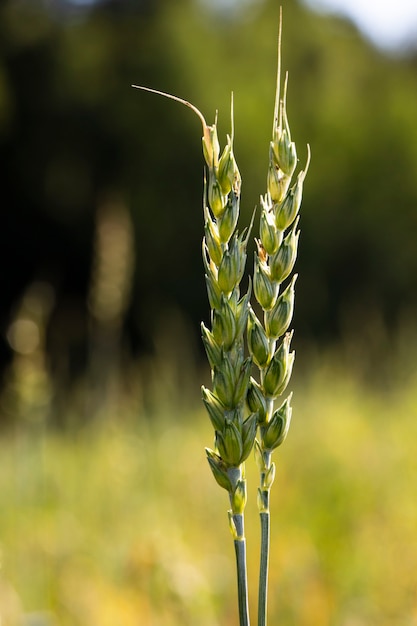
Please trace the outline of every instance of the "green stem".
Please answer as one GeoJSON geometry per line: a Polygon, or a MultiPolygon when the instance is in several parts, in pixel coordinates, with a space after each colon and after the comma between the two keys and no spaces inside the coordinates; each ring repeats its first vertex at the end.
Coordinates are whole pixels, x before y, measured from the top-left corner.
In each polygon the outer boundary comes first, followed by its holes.
{"type": "MultiPolygon", "coordinates": [[[[270,545],[270,515],[269,509],[260,513],[261,531],[261,551],[260,566],[259,585],[258,608],[258,626],[266,626],[267,622],[267,602],[268,580],[269,557],[270,545]]],[[[265,496],[269,496],[269,492],[265,492],[265,496]]]]}
{"type": "MultiPolygon", "coordinates": [[[[267,622],[267,605],[268,583],[269,560],[270,546],[270,512],[269,508],[270,492],[270,488],[266,484],[266,475],[271,466],[271,451],[264,450],[263,455],[264,467],[261,473],[261,484],[259,493],[260,497],[258,502],[260,515],[261,531],[260,564],[259,580],[258,603],[258,626],[266,626],[267,622]]],[[[273,406],[273,401],[268,408],[272,416],[273,406]]],[[[261,434],[263,439],[263,430],[261,427],[261,434]]]]}
{"type": "Polygon", "coordinates": [[[250,626],[248,599],[247,574],[246,557],[246,541],[244,535],[244,519],[243,514],[234,514],[233,517],[236,529],[236,537],[234,542],[236,558],[237,572],[238,595],[239,621],[240,626],[250,626]]]}

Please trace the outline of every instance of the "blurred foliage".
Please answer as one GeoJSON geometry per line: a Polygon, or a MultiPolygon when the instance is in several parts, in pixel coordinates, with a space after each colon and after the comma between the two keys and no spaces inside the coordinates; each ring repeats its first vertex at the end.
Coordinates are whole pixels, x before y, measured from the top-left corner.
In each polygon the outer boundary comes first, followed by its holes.
{"type": "MultiPolygon", "coordinates": [[[[199,254],[202,231],[202,164],[199,123],[189,110],[155,96],[131,90],[130,83],[139,83],[172,92],[195,103],[211,122],[219,108],[219,125],[223,138],[229,129],[229,102],[232,89],[235,97],[236,155],[243,178],[242,227],[246,226],[264,188],[274,95],[278,10],[275,0],[242,3],[240,11],[213,9],[210,3],[194,0],[109,0],[83,5],[65,1],[7,0],[0,6],[0,136],[3,176],[2,203],[4,217],[0,237],[3,273],[0,325],[4,338],[25,292],[35,280],[51,285],[55,301],[46,326],[46,348],[49,366],[62,386],[67,386],[90,360],[93,317],[90,305],[94,290],[97,230],[103,206],[112,204],[130,212],[133,231],[135,266],[126,273],[131,281],[118,332],[128,353],[154,349],[153,337],[175,311],[189,322],[189,332],[198,335],[200,321],[209,315],[199,254]]],[[[291,126],[303,166],[307,141],[312,145],[313,160],[306,184],[302,212],[295,323],[298,341],[320,341],[361,334],[378,319],[392,333],[417,309],[417,260],[415,237],[417,222],[417,127],[414,120],[417,97],[416,57],[389,58],[366,44],[352,25],[337,18],[314,14],[296,1],[283,1],[284,17],[283,65],[290,73],[288,104],[291,126]]],[[[10,359],[10,347],[3,341],[0,357],[10,359]]]]}
{"type": "MultiPolygon", "coordinates": [[[[212,478],[202,449],[211,439],[209,419],[202,409],[185,408],[183,386],[165,396],[158,388],[147,410],[134,392],[122,396],[116,406],[108,407],[107,419],[73,431],[70,435],[45,430],[41,423],[18,424],[0,439],[1,470],[0,545],[1,550],[0,613],[5,626],[40,624],[44,626],[108,626],[112,624],[158,626],[231,626],[237,623],[233,546],[227,522],[227,497],[212,478]]],[[[417,511],[415,496],[417,465],[415,452],[417,399],[416,369],[398,384],[376,394],[338,360],[322,353],[311,357],[309,374],[295,376],[294,417],[288,440],[277,457],[277,478],[272,496],[272,535],[270,589],[270,621],[285,626],[370,626],[410,626],[416,623],[417,511]]],[[[246,519],[252,612],[256,604],[259,534],[255,492],[258,478],[252,456],[247,461],[249,496],[246,519]]],[[[74,401],[68,410],[78,410],[74,401]]]]}

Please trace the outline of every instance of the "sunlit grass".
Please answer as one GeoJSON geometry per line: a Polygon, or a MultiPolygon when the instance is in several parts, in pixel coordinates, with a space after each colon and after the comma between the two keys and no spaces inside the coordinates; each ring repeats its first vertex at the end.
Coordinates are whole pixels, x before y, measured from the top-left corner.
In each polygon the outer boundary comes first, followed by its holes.
{"type": "MultiPolygon", "coordinates": [[[[0,439],[1,470],[0,475],[0,536],[1,554],[0,605],[4,626],[19,625],[18,613],[44,612],[44,624],[103,626],[236,625],[234,562],[226,516],[227,496],[217,488],[207,467],[203,449],[210,435],[210,425],[203,408],[184,412],[161,410],[137,415],[121,414],[67,435],[42,431],[41,425],[16,429],[0,439]]],[[[409,626],[417,623],[416,587],[417,555],[417,505],[415,495],[417,480],[417,377],[410,375],[405,385],[383,391],[366,387],[342,369],[323,365],[308,376],[295,378],[294,418],[287,444],[277,456],[277,487],[272,498],[273,515],[270,593],[270,624],[306,626],[409,626]]],[[[256,576],[259,534],[256,501],[257,472],[251,459],[248,463],[249,501],[247,511],[249,576],[256,576]]],[[[250,597],[253,612],[257,597],[250,597]]]]}

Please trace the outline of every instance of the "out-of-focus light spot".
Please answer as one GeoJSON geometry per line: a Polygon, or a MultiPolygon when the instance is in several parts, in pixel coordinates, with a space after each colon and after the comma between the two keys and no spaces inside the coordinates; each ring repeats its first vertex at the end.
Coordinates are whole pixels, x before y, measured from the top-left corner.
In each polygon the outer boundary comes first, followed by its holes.
{"type": "Polygon", "coordinates": [[[97,214],[92,283],[88,301],[89,310],[93,317],[100,322],[109,323],[120,322],[129,301],[133,268],[134,257],[133,229],[128,211],[122,202],[113,200],[100,207],[97,214]]]}
{"type": "Polygon", "coordinates": [[[40,346],[40,336],[39,329],[36,323],[31,320],[23,319],[18,319],[11,324],[7,333],[7,339],[10,346],[14,351],[22,355],[28,355],[34,352],[40,346]]]}

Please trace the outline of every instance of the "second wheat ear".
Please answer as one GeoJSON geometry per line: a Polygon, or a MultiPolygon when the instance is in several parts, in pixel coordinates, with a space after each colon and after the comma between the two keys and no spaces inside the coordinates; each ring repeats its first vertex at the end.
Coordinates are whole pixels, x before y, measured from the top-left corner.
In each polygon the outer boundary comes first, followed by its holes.
{"type": "Polygon", "coordinates": [[[270,144],[266,194],[260,198],[261,209],[259,235],[254,262],[253,285],[254,295],[261,313],[261,320],[251,307],[249,314],[247,338],[248,348],[259,375],[251,377],[247,399],[249,409],[258,413],[258,433],[255,443],[255,455],[260,475],[257,501],[260,516],[261,534],[261,548],[258,597],[258,626],[267,626],[267,600],[270,547],[270,492],[275,476],[275,465],[272,461],[273,451],[284,442],[288,432],[292,414],[291,401],[292,393],[284,401],[282,397],[289,383],[296,353],[290,350],[293,331],[289,332],[294,309],[296,274],[292,274],[296,259],[299,236],[298,225],[304,180],[310,163],[310,149],[307,145],[307,162],[305,168],[299,172],[295,183],[291,186],[292,178],[298,163],[296,147],[291,138],[286,106],[288,73],[285,78],[283,91],[281,95],[281,52],[282,12],[280,18],[278,48],[278,63],[272,137],[270,144]],[[281,405],[275,410],[277,400],[281,405]]]}
{"type": "Polygon", "coordinates": [[[250,303],[251,281],[246,295],[241,296],[240,287],[246,264],[246,248],[253,221],[240,235],[237,229],[240,209],[241,178],[234,154],[233,96],[231,108],[231,132],[221,153],[217,130],[217,116],[213,125],[208,125],[199,109],[184,99],[158,90],[136,85],[132,86],[173,100],[190,108],[201,120],[203,132],[202,145],[206,168],[203,199],[204,231],[202,251],[208,297],[211,311],[209,328],[202,324],[202,338],[211,370],[211,389],[202,386],[202,398],[214,430],[214,446],[205,450],[215,481],[229,493],[229,523],[234,541],[237,571],[239,626],[250,626],[248,599],[244,513],[247,497],[245,462],[254,447],[260,474],[260,485],[258,489],[258,505],[261,523],[261,544],[258,611],[258,626],[266,626],[270,533],[270,490],[276,475],[271,453],[286,439],[291,419],[291,394],[282,401],[282,396],[290,380],[295,354],[289,350],[293,332],[288,332],[293,316],[296,275],[292,275],[297,253],[299,234],[297,229],[304,181],[310,161],[309,145],[306,167],[299,172],[295,184],[290,185],[298,162],[295,144],[291,138],[286,106],[287,76],[281,93],[281,47],[282,15],[281,11],[278,46],[278,63],[272,137],[270,144],[266,194],[261,197],[260,227],[252,283],[258,310],[262,312],[260,320],[250,303]],[[249,353],[245,356],[245,334],[249,353]],[[251,376],[254,370],[258,370],[258,376],[251,376]],[[276,400],[282,403],[275,409],[276,400]]]}

